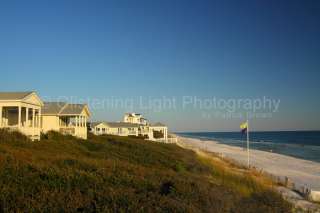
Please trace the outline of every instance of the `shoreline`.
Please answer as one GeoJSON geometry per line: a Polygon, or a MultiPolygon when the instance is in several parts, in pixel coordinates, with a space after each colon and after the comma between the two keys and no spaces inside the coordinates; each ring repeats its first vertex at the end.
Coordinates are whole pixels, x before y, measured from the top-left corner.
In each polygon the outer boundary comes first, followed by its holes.
{"type": "MultiPolygon", "coordinates": [[[[285,155],[258,150],[250,150],[250,165],[256,169],[262,171],[268,175],[283,180],[288,179],[292,190],[302,192],[310,191],[309,196],[311,200],[318,201],[320,200],[320,163],[297,158],[285,155]]],[[[247,162],[247,151],[239,147],[222,144],[216,141],[210,140],[205,140],[176,135],[178,139],[178,145],[197,151],[209,152],[217,154],[222,158],[231,160],[240,165],[246,166],[247,162]]]]}
{"type": "MultiPolygon", "coordinates": [[[[299,159],[313,162],[320,163],[320,159],[319,157],[320,147],[317,143],[310,144],[310,140],[305,143],[298,142],[300,143],[293,142],[293,143],[286,141],[280,143],[274,142],[269,138],[250,138],[250,150],[258,150],[260,151],[274,153],[295,158],[299,159]]],[[[214,138],[210,136],[206,136],[196,135],[195,136],[182,133],[176,133],[177,136],[184,138],[194,139],[202,141],[212,141],[221,144],[229,145],[229,146],[242,148],[246,149],[246,137],[238,138],[214,138]]],[[[320,133],[320,131],[308,131],[311,132],[315,132],[320,133]]],[[[294,132],[306,132],[304,131],[291,131],[294,132]]],[[[274,132],[279,134],[280,131],[274,132]]],[[[240,133],[238,132],[229,132],[232,133],[240,133]]],[[[252,132],[255,133],[263,133],[261,132],[252,132]]],[[[299,141],[304,140],[300,138],[299,141]]],[[[203,132],[206,133],[212,133],[210,132],[203,132]]],[[[287,132],[289,131],[281,131],[283,132],[287,132]]],[[[318,140],[316,137],[314,140],[318,140]]],[[[288,140],[287,138],[282,140],[288,140]]],[[[291,139],[294,140],[299,140],[297,139],[291,139]]]]}

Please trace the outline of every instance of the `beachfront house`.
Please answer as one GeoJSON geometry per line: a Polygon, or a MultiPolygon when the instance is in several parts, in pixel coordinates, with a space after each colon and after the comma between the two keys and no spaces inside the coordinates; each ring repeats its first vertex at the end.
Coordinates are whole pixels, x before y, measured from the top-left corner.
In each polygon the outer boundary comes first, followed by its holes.
{"type": "Polygon", "coordinates": [[[123,136],[139,136],[149,140],[161,142],[168,142],[168,130],[167,126],[161,123],[149,124],[145,118],[143,118],[141,114],[135,113],[126,113],[124,117],[124,122],[99,122],[91,123],[91,132],[96,135],[101,135],[105,134],[123,136]]]}
{"type": "Polygon", "coordinates": [[[0,128],[6,128],[10,130],[15,130],[21,132],[29,137],[33,140],[40,140],[41,125],[40,121],[41,113],[41,109],[43,105],[42,101],[36,93],[37,92],[0,92],[0,128]]]}
{"type": "Polygon", "coordinates": [[[125,123],[140,124],[139,132],[139,136],[140,135],[144,136],[150,140],[166,142],[168,138],[168,130],[167,126],[161,123],[150,124],[147,120],[148,119],[143,118],[141,114],[139,113],[127,113],[124,115],[124,119],[123,119],[125,123]]]}
{"type": "Polygon", "coordinates": [[[42,111],[42,131],[45,133],[51,130],[57,131],[63,134],[68,134],[83,139],[87,139],[87,121],[91,114],[87,105],[83,104],[71,104],[63,102],[45,102],[42,111]]]}
{"type": "Polygon", "coordinates": [[[122,122],[96,122],[91,124],[91,132],[96,135],[102,135],[106,134],[110,135],[127,136],[139,136],[139,129],[140,125],[139,124],[135,124],[122,122]]]}

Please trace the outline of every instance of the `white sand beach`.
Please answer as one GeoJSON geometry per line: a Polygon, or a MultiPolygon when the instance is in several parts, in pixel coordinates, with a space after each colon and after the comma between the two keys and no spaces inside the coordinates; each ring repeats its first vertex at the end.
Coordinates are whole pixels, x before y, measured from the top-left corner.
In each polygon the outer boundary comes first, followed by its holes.
{"type": "MultiPolygon", "coordinates": [[[[283,177],[281,178],[287,177],[294,182],[297,187],[301,187],[304,186],[312,190],[316,191],[320,191],[320,163],[305,160],[283,155],[275,153],[268,152],[256,150],[250,150],[250,161],[251,165],[259,169],[262,169],[266,172],[276,176],[283,177]]],[[[247,165],[247,152],[241,148],[227,145],[223,144],[213,141],[195,139],[183,137],[178,136],[179,144],[185,147],[189,147],[195,149],[200,149],[211,152],[218,153],[222,156],[227,158],[232,159],[244,165],[247,165]]]]}

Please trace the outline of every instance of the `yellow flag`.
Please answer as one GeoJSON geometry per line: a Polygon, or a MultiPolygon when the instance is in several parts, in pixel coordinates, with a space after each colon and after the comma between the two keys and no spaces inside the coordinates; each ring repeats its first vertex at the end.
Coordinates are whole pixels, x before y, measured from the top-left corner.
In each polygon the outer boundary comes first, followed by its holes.
{"type": "Polygon", "coordinates": [[[246,129],[248,127],[248,123],[246,122],[245,122],[240,125],[240,129],[246,129]]]}

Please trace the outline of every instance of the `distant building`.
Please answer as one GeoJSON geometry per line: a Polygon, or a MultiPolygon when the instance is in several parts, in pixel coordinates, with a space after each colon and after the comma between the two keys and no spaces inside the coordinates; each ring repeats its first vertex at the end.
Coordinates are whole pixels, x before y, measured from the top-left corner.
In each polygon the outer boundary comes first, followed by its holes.
{"type": "Polygon", "coordinates": [[[21,132],[29,137],[33,140],[40,140],[41,124],[40,120],[41,116],[41,107],[43,106],[43,102],[35,92],[0,92],[0,128],[7,128],[10,130],[15,130],[21,132]]]}
{"type": "Polygon", "coordinates": [[[141,114],[135,113],[127,113],[124,115],[123,122],[127,123],[131,123],[138,124],[147,125],[148,123],[147,119],[143,118],[141,114]]]}
{"type": "Polygon", "coordinates": [[[140,136],[152,141],[167,142],[168,138],[168,129],[166,125],[160,123],[150,124],[148,123],[147,119],[143,118],[141,114],[135,113],[126,113],[124,116],[124,122],[96,122],[91,124],[91,132],[96,135],[101,135],[105,134],[123,136],[140,136]]]}
{"type": "Polygon", "coordinates": [[[139,124],[128,123],[122,122],[96,122],[91,124],[91,132],[95,134],[96,135],[101,135],[106,134],[110,135],[127,136],[139,136],[139,132],[140,126],[139,124]]]}
{"type": "Polygon", "coordinates": [[[51,130],[57,131],[63,134],[67,134],[84,139],[87,139],[87,121],[90,116],[90,112],[88,106],[84,104],[72,104],[61,102],[45,102],[42,111],[42,131],[45,133],[51,130]]]}

